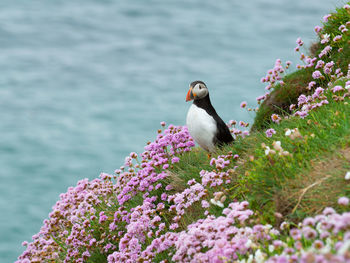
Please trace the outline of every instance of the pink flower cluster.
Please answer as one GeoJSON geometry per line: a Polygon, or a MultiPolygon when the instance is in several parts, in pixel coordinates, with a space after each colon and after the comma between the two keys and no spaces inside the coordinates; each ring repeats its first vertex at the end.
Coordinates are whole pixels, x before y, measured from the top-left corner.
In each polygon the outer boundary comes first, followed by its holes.
{"type": "MultiPolygon", "coordinates": [[[[264,261],[273,263],[274,262],[350,262],[350,213],[348,212],[341,214],[336,213],[333,208],[325,208],[322,214],[312,217],[305,218],[302,224],[297,228],[292,228],[289,233],[292,240],[273,240],[273,246],[271,250],[277,252],[272,256],[265,256],[264,261]],[[343,233],[341,239],[335,238],[341,233],[343,233]],[[275,246],[276,241],[280,245],[275,246]]],[[[281,226],[281,228],[288,226],[288,223],[284,222],[281,226]]]]}
{"type": "Polygon", "coordinates": [[[163,133],[159,132],[155,141],[147,145],[139,161],[137,153],[131,153],[125,160],[124,166],[116,171],[118,177],[102,173],[99,178],[89,182],[87,178],[79,182],[76,187],[70,187],[66,193],[61,195],[59,200],[38,234],[33,236],[33,242],[24,244],[28,247],[19,258],[19,262],[40,262],[52,260],[56,260],[64,255],[64,262],[85,262],[96,249],[107,254],[117,250],[129,259],[135,258],[135,253],[148,238],[153,235],[160,235],[161,229],[159,224],[160,218],[157,214],[165,208],[165,204],[161,202],[155,203],[159,196],[149,194],[163,187],[165,191],[171,191],[171,186],[163,186],[164,179],[170,175],[166,172],[168,167],[179,161],[179,156],[185,152],[190,151],[194,143],[188,132],[186,127],[177,127],[170,125],[163,133]],[[127,210],[128,203],[134,196],[142,194],[143,201],[142,205],[127,210]],[[93,225],[101,225],[102,235],[96,234],[93,225]],[[117,182],[113,183],[113,178],[117,178],[117,182]]]}
{"type": "Polygon", "coordinates": [[[177,239],[174,243],[175,249],[175,253],[171,259],[175,262],[224,262],[230,260],[234,260],[238,258],[238,254],[243,255],[249,251],[249,247],[245,245],[249,239],[267,239],[268,237],[264,231],[265,227],[260,225],[253,228],[243,226],[245,222],[253,213],[251,210],[247,210],[248,202],[239,203],[235,202],[230,204],[223,211],[224,216],[215,217],[209,216],[194,223],[188,226],[186,231],[183,231],[177,234],[177,239]]]}
{"type": "MultiPolygon", "coordinates": [[[[273,68],[267,71],[267,75],[261,79],[261,82],[264,83],[268,83],[268,85],[264,88],[267,90],[268,90],[272,89],[275,83],[278,82],[280,83],[282,80],[282,75],[285,71],[285,70],[280,59],[277,59],[273,68]]],[[[291,62],[287,62],[287,66],[289,66],[291,62]]]]}
{"type": "MultiPolygon", "coordinates": [[[[311,68],[314,70],[311,74],[313,80],[309,82],[305,90],[308,91],[314,91],[314,93],[310,95],[303,94],[298,97],[298,105],[291,104],[289,108],[293,115],[302,118],[308,117],[309,111],[320,107],[329,103],[329,102],[325,94],[331,92],[334,94],[333,99],[337,101],[343,101],[345,97],[349,97],[349,92],[344,85],[334,85],[335,81],[341,77],[346,76],[347,80],[350,79],[350,63],[348,72],[342,72],[342,69],[336,67],[336,63],[332,59],[332,50],[343,51],[342,42],[344,38],[343,35],[348,33],[350,26],[350,21],[349,21],[339,26],[338,30],[338,34],[331,39],[331,32],[325,32],[325,28],[318,26],[315,27],[315,31],[320,39],[320,43],[322,48],[320,52],[313,57],[306,56],[301,52],[301,60],[306,64],[302,66],[297,64],[297,69],[307,68],[311,68]]],[[[271,90],[275,87],[277,83],[281,83],[282,79],[282,75],[289,66],[291,64],[287,64],[285,68],[283,68],[281,60],[277,59],[275,63],[275,67],[267,72],[267,75],[260,80],[263,82],[268,82],[266,89],[271,90]]],[[[282,118],[275,113],[271,115],[271,120],[276,123],[280,123],[282,118]]],[[[297,46],[294,50],[299,52],[304,43],[299,37],[296,41],[297,46]]],[[[259,103],[267,97],[268,93],[256,99],[259,103]]],[[[332,16],[331,14],[324,16],[324,21],[327,22],[332,16]]],[[[267,130],[266,133],[268,137],[272,136],[271,130],[267,130]]],[[[344,5],[344,9],[346,9],[348,5],[344,5]]]]}

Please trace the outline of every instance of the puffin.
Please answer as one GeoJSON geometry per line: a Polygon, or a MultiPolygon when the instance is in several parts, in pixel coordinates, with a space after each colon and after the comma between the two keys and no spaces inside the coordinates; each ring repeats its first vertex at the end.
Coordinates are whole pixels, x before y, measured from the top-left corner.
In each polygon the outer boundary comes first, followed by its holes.
{"type": "Polygon", "coordinates": [[[222,119],[221,119],[212,105],[209,96],[209,92],[206,84],[202,81],[197,80],[191,83],[186,98],[186,102],[194,100],[188,111],[186,121],[187,128],[191,136],[200,147],[209,152],[215,152],[217,147],[232,143],[234,140],[227,126],[222,119]]]}

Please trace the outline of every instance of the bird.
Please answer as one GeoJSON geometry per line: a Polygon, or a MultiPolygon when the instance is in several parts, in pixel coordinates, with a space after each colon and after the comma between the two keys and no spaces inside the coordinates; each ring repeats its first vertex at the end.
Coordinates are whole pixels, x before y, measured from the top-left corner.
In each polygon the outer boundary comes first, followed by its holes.
{"type": "Polygon", "coordinates": [[[198,80],[191,83],[186,97],[186,102],[194,100],[188,111],[186,119],[186,125],[191,136],[198,145],[205,150],[211,153],[216,152],[217,146],[221,147],[226,144],[231,144],[234,140],[230,131],[224,121],[221,119],[212,105],[210,100],[208,88],[204,82],[198,80]]]}

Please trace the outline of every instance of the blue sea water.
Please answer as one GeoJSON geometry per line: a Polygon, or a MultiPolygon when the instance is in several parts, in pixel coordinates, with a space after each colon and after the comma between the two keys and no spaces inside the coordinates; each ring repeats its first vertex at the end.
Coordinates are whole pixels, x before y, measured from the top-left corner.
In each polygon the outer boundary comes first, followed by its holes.
{"type": "Polygon", "coordinates": [[[328,0],[260,0],[244,1],[232,0],[208,1],[181,0],[173,1],[151,0],[147,1],[77,0],[72,1],[54,0],[1,0],[0,6],[0,262],[13,262],[22,251],[21,242],[28,239],[38,231],[60,194],[81,179],[97,177],[101,171],[111,173],[122,164],[125,156],[132,151],[141,152],[147,141],[154,139],[160,121],[183,126],[189,105],[184,102],[190,81],[199,79],[205,81],[210,89],[212,102],[223,119],[227,121],[231,119],[250,121],[255,117],[239,107],[240,102],[246,100],[251,107],[256,105],[255,98],[265,92],[259,80],[273,64],[276,58],[297,62],[298,58],[294,51],[296,37],[300,37],[309,45],[316,37],[313,31],[314,25],[321,25],[322,17],[337,6],[343,5],[344,1],[328,0]]]}

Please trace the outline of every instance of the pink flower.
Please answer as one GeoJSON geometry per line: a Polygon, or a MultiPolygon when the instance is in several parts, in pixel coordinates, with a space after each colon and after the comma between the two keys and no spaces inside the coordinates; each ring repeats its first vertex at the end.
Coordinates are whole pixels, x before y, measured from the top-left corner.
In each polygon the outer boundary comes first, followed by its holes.
{"type": "Polygon", "coordinates": [[[341,35],[338,35],[334,37],[333,40],[335,42],[339,41],[343,38],[342,37],[341,35]]]}
{"type": "Polygon", "coordinates": [[[162,193],[161,198],[161,200],[165,201],[167,198],[167,194],[166,193],[162,193]]]}
{"type": "Polygon", "coordinates": [[[308,111],[298,111],[293,115],[298,116],[303,119],[307,116],[308,116],[308,111]]]}
{"type": "Polygon", "coordinates": [[[171,161],[173,163],[171,164],[178,163],[180,159],[177,157],[173,157],[171,161]]]}
{"type": "Polygon", "coordinates": [[[339,85],[338,85],[334,87],[330,90],[334,93],[336,93],[336,92],[344,90],[343,87],[342,87],[339,85]]]}
{"type": "Polygon", "coordinates": [[[300,36],[299,38],[297,38],[296,42],[299,47],[303,45],[305,43],[301,40],[300,36]]]}
{"type": "Polygon", "coordinates": [[[312,77],[315,79],[319,79],[322,75],[320,71],[317,70],[312,73],[312,77]]]}
{"type": "Polygon", "coordinates": [[[323,19],[324,22],[328,22],[328,21],[331,16],[331,14],[328,14],[324,16],[323,19]]]}
{"type": "Polygon", "coordinates": [[[322,93],[323,95],[324,89],[320,87],[318,87],[315,91],[313,95],[312,96],[313,99],[318,98],[319,98],[319,97],[322,93]]]}
{"type": "Polygon", "coordinates": [[[315,30],[316,33],[319,33],[322,29],[323,28],[319,26],[315,26],[314,30],[315,30]]]}
{"type": "Polygon", "coordinates": [[[169,185],[166,186],[165,190],[168,191],[173,189],[173,186],[169,184],[169,185]]]}
{"type": "Polygon", "coordinates": [[[240,105],[241,108],[245,108],[247,106],[247,102],[245,101],[243,101],[240,105]]]}
{"type": "Polygon", "coordinates": [[[209,204],[206,200],[202,200],[202,202],[201,203],[203,208],[209,208],[210,205],[209,204]]]}
{"type": "Polygon", "coordinates": [[[338,204],[340,205],[347,206],[349,203],[349,198],[347,197],[340,197],[338,200],[338,204]]]}
{"type": "Polygon", "coordinates": [[[272,114],[271,117],[272,121],[276,123],[278,123],[282,120],[281,119],[277,114],[272,114]]]}
{"type": "Polygon", "coordinates": [[[298,98],[298,105],[299,107],[305,104],[309,101],[309,98],[303,94],[301,94],[298,98]]]}
{"type": "Polygon", "coordinates": [[[273,134],[276,134],[276,131],[272,128],[269,129],[265,131],[267,132],[265,132],[267,137],[272,137],[273,134]]]}
{"type": "Polygon", "coordinates": [[[108,219],[108,218],[104,213],[103,211],[99,213],[99,218],[100,216],[99,222],[100,224],[108,219]]]}
{"type": "Polygon", "coordinates": [[[326,55],[328,55],[326,54],[332,50],[332,47],[328,45],[329,46],[327,46],[320,52],[319,57],[320,58],[326,55]]]}
{"type": "Polygon", "coordinates": [[[310,83],[309,81],[308,88],[310,91],[316,84],[316,82],[315,81],[311,81],[310,83]]]}
{"type": "Polygon", "coordinates": [[[345,25],[341,25],[339,28],[339,30],[343,33],[347,32],[348,30],[345,25]]]}
{"type": "Polygon", "coordinates": [[[317,62],[317,63],[315,67],[315,69],[322,68],[325,64],[325,62],[321,60],[320,60],[318,61],[317,62]]]}

